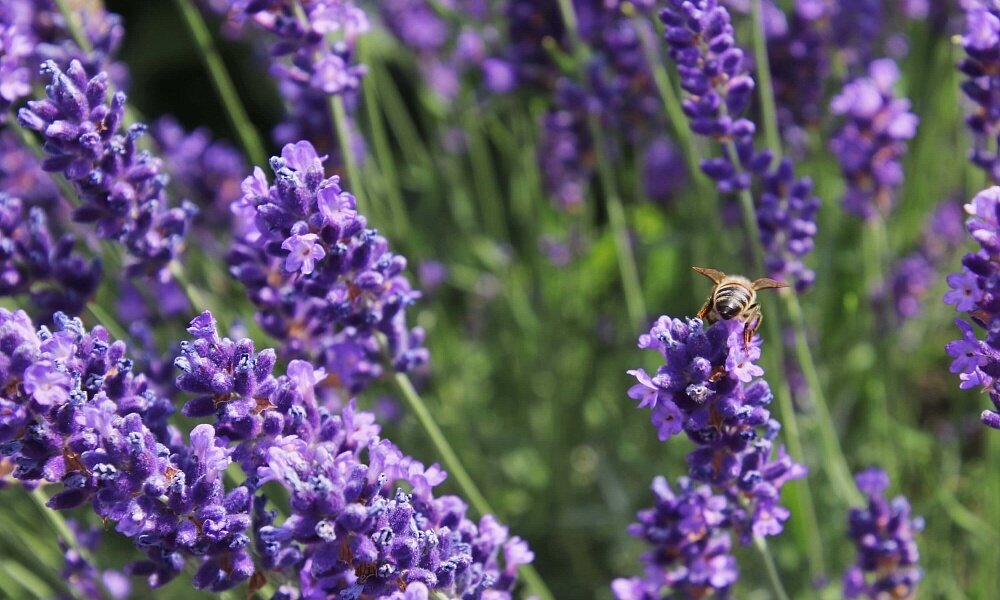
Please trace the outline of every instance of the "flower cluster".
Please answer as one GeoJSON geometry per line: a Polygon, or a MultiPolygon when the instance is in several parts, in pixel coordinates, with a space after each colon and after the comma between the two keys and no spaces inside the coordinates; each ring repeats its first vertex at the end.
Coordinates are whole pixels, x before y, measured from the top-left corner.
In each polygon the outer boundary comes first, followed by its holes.
{"type": "Polygon", "coordinates": [[[22,200],[0,192],[0,296],[27,295],[38,322],[50,323],[55,312],[78,315],[96,291],[102,275],[101,262],[97,259],[88,260],[74,251],[75,240],[70,234],[54,240],[44,210],[38,206],[26,207],[22,200]]]}
{"type": "Polygon", "coordinates": [[[886,472],[873,468],[857,473],[855,478],[859,489],[867,497],[868,505],[864,508],[852,508],[849,515],[848,535],[857,548],[858,556],[856,563],[845,572],[843,581],[845,598],[867,598],[874,600],[884,598],[905,599],[916,598],[917,586],[922,577],[922,571],[919,565],[919,552],[914,536],[923,529],[923,519],[911,516],[910,505],[905,497],[899,495],[890,502],[883,495],[890,482],[886,472]]]}
{"type": "Polygon", "coordinates": [[[829,38],[825,24],[830,9],[825,3],[814,0],[796,0],[789,18],[780,22],[767,32],[767,52],[771,70],[778,121],[785,142],[794,148],[802,145],[803,128],[816,126],[823,116],[824,82],[830,71],[829,38]]]}
{"type": "Polygon", "coordinates": [[[428,353],[422,346],[423,330],[407,327],[405,308],[419,297],[402,273],[406,266],[406,259],[389,251],[386,239],[368,227],[365,217],[357,211],[354,197],[340,187],[338,178],[324,176],[323,160],[308,141],[284,146],[281,155],[270,160],[276,181],[269,185],[260,166],[243,182],[243,197],[233,208],[246,225],[240,242],[230,254],[231,273],[249,289],[251,299],[258,307],[257,319],[268,333],[283,341],[282,354],[288,357],[306,357],[317,360],[329,370],[328,383],[333,387],[353,394],[382,374],[383,341],[394,371],[405,372],[427,361],[428,353]]]}
{"type": "MultiPolygon", "coordinates": [[[[285,375],[274,376],[275,351],[256,352],[250,340],[233,341],[219,336],[213,316],[207,311],[193,320],[188,330],[195,340],[181,343],[177,388],[196,395],[182,409],[190,417],[214,415],[216,423],[195,425],[187,437],[166,421],[173,411],[171,402],[152,388],[144,376],[135,372],[122,341],[113,342],[101,326],[87,332],[80,321],[57,315],[57,330],[37,329],[25,313],[0,310],[0,383],[7,392],[0,402],[0,458],[13,462],[15,479],[63,484],[48,504],[57,511],[88,504],[148,556],[126,567],[129,574],[146,576],[153,587],[167,583],[191,561],[198,563],[192,582],[197,589],[224,590],[263,572],[282,572],[299,577],[302,595],[374,596],[411,599],[436,589],[453,597],[478,597],[487,590],[496,598],[509,598],[518,567],[534,559],[526,544],[487,514],[476,525],[465,516],[466,505],[455,496],[434,497],[432,491],[447,475],[436,465],[427,468],[381,438],[372,414],[357,412],[352,402],[334,414],[320,404],[315,390],[326,374],[303,361],[292,360],[285,375]],[[281,483],[290,493],[292,514],[279,524],[258,487],[269,481],[281,483]],[[223,474],[234,460],[249,478],[227,491],[223,474]],[[255,543],[260,565],[255,564],[250,546],[255,543]],[[405,483],[411,494],[394,486],[405,483]]],[[[93,567],[74,554],[68,567],[79,577],[96,575],[93,567]]]]}
{"type": "MultiPolygon", "coordinates": [[[[109,597],[113,600],[123,600],[131,596],[131,582],[125,574],[115,570],[101,570],[76,548],[61,542],[65,565],[59,575],[74,588],[81,591],[86,598],[100,598],[109,597]]],[[[97,528],[82,528],[74,520],[67,520],[67,524],[73,533],[80,548],[92,554],[96,552],[102,540],[103,529],[97,528]]],[[[73,596],[66,595],[67,600],[73,596]]]]}
{"type": "Polygon", "coordinates": [[[895,206],[899,189],[903,181],[903,171],[901,161],[907,150],[907,141],[915,136],[919,118],[910,111],[909,100],[896,97],[893,88],[899,77],[898,67],[892,59],[881,59],[871,62],[867,75],[848,82],[840,93],[831,100],[830,108],[833,113],[844,118],[843,124],[830,141],[830,149],[838,158],[847,186],[842,200],[845,211],[865,219],[888,215],[895,206]]]}
{"type": "Polygon", "coordinates": [[[426,468],[380,436],[373,415],[356,411],[353,401],[334,413],[321,404],[315,389],[327,378],[325,372],[300,359],[291,361],[284,376],[272,375],[276,355],[272,349],[255,352],[251,340],[234,341],[219,336],[212,313],[205,312],[192,321],[189,331],[197,339],[182,345],[182,353],[175,362],[181,373],[177,380],[178,388],[197,395],[182,410],[188,416],[215,415],[218,436],[236,443],[231,456],[262,485],[273,480],[289,490],[291,513],[281,524],[259,495],[253,509],[253,532],[263,571],[281,572],[299,580],[303,597],[376,597],[415,598],[435,589],[456,598],[491,590],[507,599],[515,580],[517,566],[531,561],[533,556],[521,538],[508,538],[507,530],[491,516],[484,516],[477,525],[465,518],[466,505],[454,496],[435,498],[431,490],[447,476],[436,464],[426,468]],[[408,494],[395,486],[404,482],[413,492],[408,494]]]}
{"type": "Polygon", "coordinates": [[[274,130],[274,137],[279,144],[306,138],[312,139],[322,148],[331,150],[337,147],[336,140],[331,137],[333,132],[328,100],[333,95],[351,95],[359,88],[366,68],[353,62],[357,38],[371,29],[367,14],[351,0],[318,0],[306,4],[286,0],[236,1],[226,6],[230,24],[240,27],[244,33],[254,32],[263,33],[272,59],[270,73],[278,82],[278,88],[288,109],[288,118],[274,130]]]}
{"type": "Polygon", "coordinates": [[[929,215],[918,248],[898,261],[894,266],[883,288],[875,292],[875,304],[890,305],[898,323],[913,318],[920,313],[927,295],[940,277],[940,268],[950,260],[954,251],[964,242],[963,213],[960,203],[949,201],[943,203],[929,215]]]}
{"type": "Polygon", "coordinates": [[[0,309],[0,349],[3,359],[3,389],[11,391],[0,401],[0,454],[15,463],[14,477],[26,481],[42,480],[63,485],[47,504],[58,511],[90,503],[98,516],[116,524],[117,531],[133,540],[149,559],[133,563],[128,570],[133,575],[148,575],[151,586],[163,585],[181,571],[188,558],[200,557],[194,586],[218,590],[230,587],[253,572],[244,532],[249,525],[250,490],[241,486],[225,494],[220,477],[230,461],[229,450],[218,444],[213,427],[199,424],[191,431],[189,445],[166,420],[173,411],[170,401],[150,388],[144,376],[134,372],[123,341],[112,342],[103,327],[87,332],[80,321],[56,314],[57,331],[36,330],[26,314],[0,309]]]}
{"type": "Polygon", "coordinates": [[[558,72],[550,50],[545,46],[552,43],[559,45],[564,44],[565,28],[557,1],[547,0],[511,0],[505,4],[503,21],[506,25],[506,49],[504,60],[514,69],[516,86],[520,87],[549,89],[553,88],[558,72]]]}
{"type": "Polygon", "coordinates": [[[587,187],[593,173],[595,157],[588,119],[592,110],[588,94],[569,79],[560,79],[555,92],[555,106],[545,117],[542,125],[543,135],[540,143],[539,160],[545,186],[557,207],[569,211],[578,210],[584,201],[587,187]]]}
{"type": "Polygon", "coordinates": [[[1000,389],[996,386],[1000,374],[1000,279],[997,266],[1000,262],[1000,187],[993,186],[977,194],[965,208],[970,216],[966,224],[967,230],[980,246],[978,251],[966,254],[962,261],[962,272],[949,274],[946,279],[951,289],[943,298],[946,303],[954,305],[959,312],[965,313],[987,333],[983,339],[979,339],[973,325],[962,319],[956,321],[962,333],[962,339],[949,343],[946,348],[952,358],[951,371],[960,375],[962,389],[981,388],[988,393],[996,409],[983,411],[981,418],[986,425],[1000,430],[1000,389]]]}
{"type": "Polygon", "coordinates": [[[991,3],[969,2],[966,14],[966,26],[964,35],[959,38],[966,55],[957,67],[969,78],[961,84],[962,91],[974,104],[974,110],[967,116],[966,121],[974,136],[974,147],[969,154],[972,162],[985,171],[993,183],[1000,183],[1000,158],[993,148],[1000,133],[1000,57],[1000,8],[991,3]]]}
{"type": "Polygon", "coordinates": [[[648,542],[654,548],[642,557],[647,567],[645,578],[617,579],[612,584],[612,590],[618,600],[658,600],[663,597],[662,590],[669,589],[680,597],[699,598],[712,592],[724,598],[739,576],[736,560],[731,554],[732,544],[730,534],[722,528],[725,519],[726,497],[713,495],[708,485],[697,485],[688,478],[678,478],[676,493],[665,478],[657,476],[652,485],[656,503],[654,507],[640,511],[637,516],[638,522],[630,526],[629,533],[648,542]]]}
{"type": "Polygon", "coordinates": [[[152,124],[150,133],[161,153],[167,171],[172,175],[170,184],[178,184],[186,197],[198,206],[200,219],[213,223],[228,222],[232,217],[231,206],[241,195],[241,183],[247,169],[243,156],[236,148],[224,141],[212,139],[211,134],[206,128],[199,128],[187,133],[176,120],[170,117],[162,117],[152,124]]]}
{"type": "Polygon", "coordinates": [[[105,10],[100,2],[85,0],[79,3],[77,14],[81,17],[82,25],[81,32],[90,48],[88,52],[78,46],[63,15],[54,0],[6,0],[0,19],[0,122],[4,120],[6,111],[20,100],[30,95],[33,85],[37,83],[38,68],[45,60],[53,60],[60,64],[67,64],[72,60],[79,60],[88,72],[108,71],[116,85],[123,86],[127,80],[127,70],[123,63],[111,62],[125,34],[120,17],[105,10]]]}
{"type": "MultiPolygon", "coordinates": [[[[639,348],[657,350],[666,361],[653,376],[642,369],[629,371],[639,382],[629,390],[630,397],[639,401],[639,407],[651,409],[651,419],[662,441],[683,432],[696,444],[696,449],[688,455],[689,477],[695,482],[708,485],[720,499],[709,502],[708,494],[680,481],[682,500],[704,502],[720,514],[710,519],[718,528],[705,530],[692,540],[705,540],[696,552],[677,555],[678,566],[693,571],[696,563],[686,564],[687,558],[698,562],[699,568],[721,570],[699,579],[698,584],[724,590],[736,580],[735,565],[728,562],[728,533],[720,539],[718,530],[731,531],[746,545],[755,537],[780,534],[790,512],[778,504],[784,482],[805,476],[806,468],[792,461],[781,446],[775,452],[773,441],[781,427],[766,408],[773,398],[768,384],[760,378],[764,372],[756,363],[760,356],[759,337],[745,348],[741,323],[723,320],[707,328],[699,319],[678,320],[663,316],[656,321],[649,333],[639,337],[639,348]],[[711,567],[703,564],[705,551],[711,553],[711,567]]],[[[676,582],[654,576],[643,585],[675,587],[676,582]]],[[[663,552],[673,556],[657,537],[654,558],[663,552]]],[[[668,523],[684,532],[689,522],[668,523]]],[[[657,490],[661,500],[673,496],[657,490]]],[[[620,598],[641,597],[624,594],[620,598]]]]}
{"type": "Polygon", "coordinates": [[[807,179],[795,180],[791,163],[785,161],[773,166],[772,150],[755,150],[753,138],[756,128],[752,120],[738,116],[746,110],[752,98],[754,80],[746,71],[743,51],[735,45],[734,32],[728,11],[714,0],[671,0],[659,15],[666,28],[665,36],[671,58],[677,63],[681,87],[684,91],[683,109],[695,133],[714,139],[722,146],[722,156],[704,159],[701,165],[703,172],[716,182],[718,191],[727,194],[750,190],[755,176],[762,180],[763,191],[758,202],[758,223],[765,252],[765,262],[771,276],[793,282],[798,290],[803,291],[811,284],[814,275],[801,263],[801,258],[812,249],[818,199],[812,193],[812,185],[807,179]]]}
{"type": "Polygon", "coordinates": [[[48,99],[29,102],[28,107],[20,110],[18,117],[21,125],[42,134],[47,157],[43,164],[44,170],[62,173],[73,185],[80,196],[81,203],[73,212],[76,221],[94,223],[97,234],[102,238],[120,241],[134,260],[128,268],[130,274],[142,273],[157,274],[164,280],[166,265],[178,255],[188,223],[194,212],[194,206],[186,202],[180,207],[169,207],[164,190],[167,181],[160,160],[137,148],[137,141],[145,131],[144,125],[123,126],[126,97],[123,92],[116,92],[109,104],[105,100],[108,90],[108,74],[103,71],[90,79],[81,62],[73,60],[65,72],[54,61],[47,61],[42,70],[52,78],[46,89],[48,99]]]}

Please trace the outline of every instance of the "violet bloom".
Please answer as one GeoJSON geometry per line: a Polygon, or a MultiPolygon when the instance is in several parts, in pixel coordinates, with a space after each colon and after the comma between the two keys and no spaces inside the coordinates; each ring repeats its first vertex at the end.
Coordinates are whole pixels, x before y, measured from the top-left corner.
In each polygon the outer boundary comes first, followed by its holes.
{"type": "Polygon", "coordinates": [[[62,510],[87,504],[149,557],[126,568],[131,575],[146,575],[151,586],[163,585],[179,573],[190,558],[199,565],[193,580],[195,587],[220,591],[247,579],[254,570],[244,532],[249,525],[250,489],[240,486],[227,492],[223,487],[220,473],[228,464],[231,451],[219,442],[211,425],[199,425],[190,433],[191,445],[166,421],[172,412],[171,402],[155,392],[142,374],[134,372],[123,341],[112,342],[103,327],[87,332],[80,321],[56,314],[57,331],[36,330],[25,313],[0,309],[0,350],[3,360],[3,387],[14,391],[0,402],[0,455],[16,464],[13,476],[23,481],[61,483],[61,489],[47,502],[50,508],[62,510]],[[10,385],[24,380],[25,386],[10,385]]]}
{"type": "Polygon", "coordinates": [[[216,225],[228,222],[232,219],[231,205],[241,197],[241,183],[247,171],[246,161],[240,152],[226,141],[212,139],[211,133],[205,128],[198,128],[189,132],[185,131],[177,121],[170,117],[161,117],[150,126],[150,133],[162,154],[166,169],[171,175],[171,184],[178,184],[185,197],[196,205],[200,211],[195,221],[216,225]]]}
{"type": "Polygon", "coordinates": [[[123,63],[111,61],[125,36],[120,17],[97,4],[89,4],[86,9],[78,12],[82,22],[81,32],[91,47],[91,51],[85,51],[78,46],[54,0],[5,0],[0,18],[0,123],[5,117],[5,113],[10,107],[31,94],[32,85],[44,83],[38,76],[38,67],[47,60],[53,60],[60,64],[67,64],[72,60],[79,60],[88,72],[108,71],[115,85],[121,87],[127,83],[127,70],[123,63]]]}
{"type": "Polygon", "coordinates": [[[505,4],[503,21],[506,25],[507,45],[503,60],[513,68],[518,87],[550,89],[559,75],[550,51],[545,48],[546,40],[551,40],[561,45],[564,41],[565,30],[557,2],[549,0],[511,0],[505,4]]]}
{"type": "Polygon", "coordinates": [[[338,177],[325,177],[323,160],[308,141],[284,146],[280,157],[271,158],[271,167],[277,177],[270,185],[259,167],[243,183],[244,196],[233,208],[243,225],[239,242],[230,254],[231,273],[248,287],[251,300],[258,306],[257,319],[268,333],[283,341],[281,355],[316,360],[328,369],[330,387],[346,398],[383,374],[382,337],[393,370],[407,371],[427,361],[427,352],[422,346],[423,332],[418,328],[411,329],[406,322],[406,307],[419,297],[402,274],[407,260],[388,251],[388,241],[368,226],[365,217],[357,212],[354,197],[340,187],[338,177]]]}
{"type": "Polygon", "coordinates": [[[824,82],[830,71],[829,47],[830,43],[824,22],[828,18],[829,7],[820,0],[796,0],[786,25],[781,31],[767,32],[767,50],[771,71],[779,127],[787,144],[793,147],[802,145],[802,129],[817,126],[823,116],[824,82]]]}
{"type": "Polygon", "coordinates": [[[649,199],[661,203],[665,203],[671,200],[677,193],[686,186],[688,177],[684,162],[676,147],[666,137],[659,137],[654,139],[647,145],[643,154],[641,171],[644,192],[649,199]]]}
{"type": "Polygon", "coordinates": [[[61,312],[75,316],[81,313],[85,305],[95,294],[102,275],[101,262],[97,259],[87,259],[76,251],[75,239],[70,234],[54,240],[45,212],[38,206],[26,207],[21,200],[0,192],[0,296],[27,296],[36,323],[51,323],[54,313],[61,312]]]}
{"type": "Polygon", "coordinates": [[[697,318],[684,321],[663,316],[657,320],[650,332],[639,337],[639,348],[656,349],[666,361],[652,376],[641,369],[630,371],[638,381],[629,391],[629,397],[639,401],[639,407],[651,409],[651,420],[663,442],[682,432],[697,445],[688,457],[689,475],[696,481],[712,485],[716,491],[730,499],[727,524],[745,545],[755,536],[777,535],[788,516],[788,510],[778,505],[779,491],[786,481],[805,476],[805,466],[794,463],[781,447],[774,451],[773,442],[780,428],[767,408],[773,398],[768,384],[760,377],[764,372],[756,363],[760,356],[759,337],[755,337],[749,349],[743,348],[741,324],[723,320],[707,328],[697,318]]]}
{"type": "Polygon", "coordinates": [[[840,93],[831,100],[831,112],[844,118],[843,123],[830,142],[831,151],[838,157],[847,185],[843,199],[844,210],[865,219],[888,216],[896,204],[898,193],[903,181],[902,159],[907,150],[907,142],[916,135],[918,117],[910,111],[909,100],[896,97],[893,88],[899,77],[898,67],[892,59],[880,59],[869,64],[868,75],[848,82],[840,93]]]}
{"type": "Polygon", "coordinates": [[[147,273],[167,278],[166,266],[180,253],[182,240],[195,207],[189,204],[171,208],[165,195],[166,176],[161,173],[161,161],[136,147],[136,140],[146,131],[143,125],[123,126],[126,95],[117,91],[109,104],[105,104],[108,87],[108,75],[104,71],[89,79],[82,63],[73,60],[65,72],[53,61],[46,62],[43,69],[53,81],[46,89],[48,99],[30,102],[18,115],[21,125],[42,134],[47,157],[43,165],[46,171],[63,173],[80,195],[81,204],[74,210],[73,217],[79,222],[93,223],[99,237],[120,241],[134,260],[127,268],[128,274],[147,273]]]}
{"type": "Polygon", "coordinates": [[[544,118],[542,125],[543,129],[539,152],[540,169],[543,175],[545,187],[558,208],[571,212],[579,210],[584,200],[589,182],[593,175],[595,159],[589,125],[590,115],[593,109],[589,95],[579,86],[567,79],[561,79],[556,87],[554,107],[544,118]]]}
{"type": "MultiPolygon", "coordinates": [[[[187,416],[214,416],[217,435],[235,444],[230,453],[206,440],[195,444],[194,453],[201,462],[221,467],[231,457],[261,485],[272,480],[288,490],[292,514],[279,523],[275,512],[266,509],[266,497],[258,496],[254,501],[251,525],[261,572],[275,572],[286,581],[298,581],[300,589],[285,586],[286,597],[371,597],[412,598],[393,594],[438,591],[452,598],[486,596],[506,599],[515,583],[517,567],[534,558],[523,542],[488,514],[475,523],[467,519],[465,503],[453,496],[434,497],[433,490],[447,476],[436,464],[427,467],[400,452],[390,441],[381,439],[373,414],[357,411],[353,401],[335,412],[323,407],[318,394],[328,378],[325,372],[302,360],[291,360],[284,376],[272,374],[276,355],[272,349],[256,352],[250,339],[236,341],[219,336],[212,313],[205,312],[193,320],[188,330],[196,339],[182,345],[182,354],[176,360],[179,388],[195,395],[182,409],[187,416]]],[[[207,434],[214,426],[199,425],[207,434]]]]}
{"type": "Polygon", "coordinates": [[[871,468],[857,474],[855,478],[859,489],[867,498],[866,508],[851,508],[848,524],[848,535],[855,545],[858,553],[857,561],[843,574],[844,598],[867,598],[874,600],[885,598],[904,599],[916,598],[918,584],[923,574],[919,564],[919,552],[914,536],[923,529],[923,518],[911,516],[910,505],[905,497],[897,496],[891,502],[883,495],[890,482],[887,474],[879,469],[871,468]]]}
{"type": "Polygon", "coordinates": [[[959,374],[962,389],[982,388],[983,392],[988,392],[995,409],[983,411],[981,418],[986,425],[1000,430],[1000,391],[997,387],[997,379],[1000,375],[1000,303],[1000,273],[997,266],[1000,262],[1000,187],[993,186],[977,194],[964,208],[970,216],[966,223],[967,230],[980,247],[978,251],[966,254],[963,258],[961,271],[947,276],[946,280],[951,289],[944,297],[945,302],[956,306],[957,311],[966,313],[975,325],[981,327],[985,334],[981,339],[973,325],[961,319],[956,321],[963,333],[963,339],[948,343],[946,350],[953,360],[951,371],[959,374]]]}
{"type": "Polygon", "coordinates": [[[967,3],[965,33],[959,38],[966,55],[958,65],[959,70],[969,78],[960,84],[963,91],[973,104],[973,110],[965,119],[974,136],[974,146],[970,153],[970,159],[977,166],[984,170],[993,183],[1000,183],[1000,160],[994,148],[1000,132],[1000,62],[1000,8],[988,3],[967,3]]]}
{"type": "Polygon", "coordinates": [[[641,510],[637,516],[638,522],[629,527],[629,533],[646,541],[652,548],[641,558],[647,569],[644,578],[616,579],[612,584],[612,590],[617,600],[659,600],[669,591],[680,597],[702,598],[711,595],[726,597],[739,576],[738,564],[731,553],[731,536],[724,526],[728,502],[725,497],[713,494],[708,485],[698,485],[685,477],[678,478],[676,492],[664,477],[656,477],[652,486],[656,502],[653,508],[641,510]]]}
{"type": "MultiPolygon", "coordinates": [[[[876,291],[874,298],[876,305],[890,305],[897,323],[911,319],[921,312],[927,295],[940,278],[940,270],[964,241],[961,204],[948,200],[935,209],[927,219],[919,246],[916,250],[905,256],[894,265],[882,289],[876,291]]],[[[963,308],[972,308],[962,303],[963,308]]]]}
{"type": "Polygon", "coordinates": [[[793,283],[798,291],[807,290],[814,278],[813,274],[800,260],[812,248],[818,199],[812,194],[812,183],[807,179],[796,180],[790,161],[772,166],[773,152],[768,150],[757,151],[754,146],[755,124],[750,120],[740,116],[747,108],[753,96],[754,81],[745,68],[743,51],[735,45],[734,32],[728,11],[715,0],[671,0],[659,15],[666,28],[665,36],[671,58],[676,62],[684,97],[682,107],[695,133],[715,140],[721,145],[722,156],[702,160],[701,169],[714,181],[719,192],[730,194],[750,190],[754,177],[761,178],[764,190],[757,202],[758,225],[765,252],[765,265],[770,276],[793,283]]]}

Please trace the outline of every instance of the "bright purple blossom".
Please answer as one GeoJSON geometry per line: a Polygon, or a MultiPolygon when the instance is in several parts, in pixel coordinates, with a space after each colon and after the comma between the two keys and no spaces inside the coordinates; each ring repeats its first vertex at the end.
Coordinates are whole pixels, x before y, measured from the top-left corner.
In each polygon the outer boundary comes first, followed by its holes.
{"type": "Polygon", "coordinates": [[[250,290],[250,298],[258,307],[257,319],[268,333],[283,341],[281,356],[316,360],[327,369],[330,390],[339,390],[344,399],[383,374],[383,342],[393,370],[406,371],[426,362],[428,354],[422,347],[423,332],[418,328],[408,328],[405,308],[419,297],[402,274],[407,260],[388,251],[388,242],[367,224],[366,218],[357,211],[354,197],[340,187],[339,177],[326,177],[322,158],[308,142],[285,145],[280,156],[270,160],[276,179],[270,186],[259,166],[243,183],[244,196],[233,208],[241,223],[239,244],[230,252],[231,273],[250,290]]]}
{"type": "Polygon", "coordinates": [[[744,52],[736,45],[729,12],[715,0],[671,0],[660,14],[670,55],[677,65],[684,97],[682,106],[694,133],[716,140],[721,145],[721,156],[704,159],[701,164],[703,172],[716,183],[717,189],[726,195],[751,189],[755,176],[761,180],[762,192],[756,202],[758,223],[765,252],[765,265],[770,276],[795,284],[796,290],[803,291],[812,285],[814,274],[802,264],[802,257],[813,248],[819,199],[813,195],[811,180],[795,178],[790,160],[772,166],[773,153],[770,149],[756,150],[754,144],[755,123],[742,116],[752,100],[755,82],[746,69],[744,52]]]}
{"type": "Polygon", "coordinates": [[[31,102],[17,114],[21,125],[42,134],[47,157],[43,165],[46,171],[63,173],[80,195],[81,204],[74,210],[73,217],[80,222],[93,223],[98,236],[122,242],[134,261],[126,268],[130,274],[143,273],[154,274],[163,279],[169,278],[165,268],[180,252],[184,234],[195,209],[189,202],[171,208],[165,193],[167,177],[163,174],[160,160],[137,148],[136,142],[146,129],[140,124],[125,127],[123,123],[126,97],[123,92],[115,93],[109,105],[105,103],[109,77],[105,71],[90,78],[82,64],[74,59],[65,72],[53,61],[46,62],[43,71],[51,77],[52,84],[46,87],[47,99],[31,102]]]}
{"type": "Polygon", "coordinates": [[[965,205],[966,212],[970,215],[966,223],[967,230],[980,247],[978,251],[966,254],[963,258],[961,271],[947,276],[946,280],[952,289],[944,297],[945,302],[956,306],[957,311],[966,313],[973,323],[985,330],[985,336],[980,340],[973,325],[963,320],[958,320],[963,338],[947,345],[946,350],[953,359],[951,371],[959,374],[962,389],[981,388],[988,393],[995,409],[982,412],[983,423],[1000,430],[1000,392],[996,384],[1000,371],[1000,280],[997,265],[1000,260],[1000,188],[995,186],[978,193],[971,203],[965,205]]]}
{"type": "Polygon", "coordinates": [[[964,34],[959,38],[966,55],[958,65],[959,70],[969,78],[961,83],[961,89],[972,102],[972,111],[966,116],[966,122],[974,137],[974,145],[970,152],[970,159],[975,165],[984,170],[993,183],[1000,183],[1000,160],[994,148],[1000,132],[1000,7],[988,2],[967,2],[966,6],[966,25],[964,34]]]}
{"type": "Polygon", "coordinates": [[[918,117],[910,111],[910,101],[896,97],[893,87],[899,77],[898,67],[892,59],[882,59],[871,62],[867,75],[848,82],[840,93],[831,100],[830,110],[843,118],[843,123],[830,142],[831,151],[838,157],[847,185],[843,199],[844,210],[866,220],[879,215],[887,217],[894,208],[903,179],[902,159],[907,150],[907,142],[916,135],[918,117]]]}
{"type": "Polygon", "coordinates": [[[629,390],[629,396],[639,401],[639,408],[649,408],[661,441],[683,431],[696,447],[687,457],[690,480],[705,485],[693,497],[705,501],[711,488],[713,512],[705,523],[687,523],[689,516],[698,514],[690,509],[675,507],[674,502],[684,503],[695,488],[684,477],[678,481],[682,492],[675,497],[664,479],[653,482],[659,503],[655,513],[641,512],[635,532],[648,538],[655,550],[646,557],[647,573],[644,580],[617,580],[612,588],[619,598],[660,598],[658,591],[666,587],[683,592],[688,584],[703,590],[715,589],[724,595],[737,578],[734,559],[729,555],[730,537],[735,534],[742,544],[749,544],[753,538],[780,534],[790,512],[779,504],[781,488],[787,481],[805,476],[806,468],[792,461],[781,446],[775,451],[773,442],[781,426],[766,409],[773,397],[757,362],[760,356],[760,340],[756,336],[749,347],[743,347],[742,324],[724,320],[706,328],[700,319],[677,320],[663,316],[639,340],[639,347],[658,350],[666,362],[652,376],[643,369],[629,371],[639,382],[629,390]],[[678,527],[678,539],[659,547],[671,539],[662,529],[678,527]]]}
{"type": "Polygon", "coordinates": [[[848,524],[848,535],[855,545],[858,553],[857,561],[843,574],[844,598],[867,598],[874,600],[884,598],[905,599],[916,598],[918,584],[923,574],[919,564],[919,552],[914,536],[923,529],[923,518],[911,516],[909,503],[904,496],[897,496],[891,502],[883,495],[890,482],[885,472],[873,467],[856,475],[857,488],[868,498],[866,508],[851,508],[848,524]]]}

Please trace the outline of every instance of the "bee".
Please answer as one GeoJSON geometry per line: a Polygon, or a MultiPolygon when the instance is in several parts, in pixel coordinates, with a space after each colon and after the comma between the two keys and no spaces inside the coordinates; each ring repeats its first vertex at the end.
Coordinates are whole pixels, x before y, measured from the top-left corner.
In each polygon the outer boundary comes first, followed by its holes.
{"type": "Polygon", "coordinates": [[[692,267],[694,271],[712,280],[715,285],[705,303],[696,315],[710,325],[720,320],[729,320],[736,319],[744,324],[743,340],[745,347],[749,347],[750,342],[763,320],[763,315],[755,294],[758,290],[789,287],[784,283],[768,278],[762,278],[752,281],[740,275],[727,275],[720,271],[708,268],[692,267]]]}

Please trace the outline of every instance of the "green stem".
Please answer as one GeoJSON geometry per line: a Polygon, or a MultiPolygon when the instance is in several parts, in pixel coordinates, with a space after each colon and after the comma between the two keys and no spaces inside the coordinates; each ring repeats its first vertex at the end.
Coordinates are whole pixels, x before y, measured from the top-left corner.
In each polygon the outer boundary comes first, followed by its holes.
{"type": "Polygon", "coordinates": [[[334,128],[333,134],[337,139],[347,173],[350,190],[357,200],[358,205],[360,210],[363,202],[362,180],[357,162],[351,147],[351,130],[342,96],[338,94],[329,96],[329,105],[334,128]]]}
{"type": "Polygon", "coordinates": [[[761,102],[761,113],[764,129],[766,142],[774,154],[774,163],[780,161],[782,154],[781,143],[777,125],[775,102],[772,80],[766,44],[766,34],[763,20],[761,0],[752,0],[751,7],[753,26],[753,46],[755,58],[759,95],[761,102]]]}
{"type": "Polygon", "coordinates": [[[57,7],[65,22],[70,34],[77,46],[86,53],[92,52],[93,46],[82,30],[81,25],[76,19],[76,14],[69,5],[67,0],[54,0],[57,7]]]}
{"type": "Polygon", "coordinates": [[[224,106],[226,114],[248,158],[256,165],[264,165],[267,161],[263,143],[256,129],[252,123],[242,102],[239,97],[232,79],[215,45],[210,31],[201,14],[191,0],[175,0],[175,4],[182,16],[189,32],[197,47],[204,66],[209,73],[215,91],[224,106]]]}
{"type": "MultiPolygon", "coordinates": [[[[75,535],[59,512],[46,506],[48,500],[39,486],[29,493],[32,500],[57,537],[63,539],[66,544],[73,549],[89,564],[96,564],[89,550],[81,546],[75,535]]],[[[74,597],[83,600],[84,596],[82,592],[72,585],[66,587],[74,597]]]]}
{"type": "Polygon", "coordinates": [[[624,210],[611,168],[604,151],[605,141],[596,117],[590,116],[590,126],[592,135],[598,156],[597,160],[606,208],[616,245],[616,252],[630,323],[635,330],[643,327],[647,314],[638,270],[633,251],[624,210]]]}
{"type": "MultiPolygon", "coordinates": [[[[393,380],[409,409],[416,417],[421,426],[427,434],[450,474],[454,477],[463,494],[479,515],[496,514],[466,470],[424,402],[405,373],[395,372],[393,376],[393,380]]],[[[544,599],[552,600],[553,596],[536,571],[531,565],[521,566],[521,572],[532,591],[544,599]]]]}
{"type": "Polygon", "coordinates": [[[772,556],[770,552],[765,538],[759,536],[755,538],[755,545],[761,554],[763,560],[775,595],[778,600],[789,600],[788,595],[784,588],[772,556]]]}

